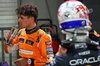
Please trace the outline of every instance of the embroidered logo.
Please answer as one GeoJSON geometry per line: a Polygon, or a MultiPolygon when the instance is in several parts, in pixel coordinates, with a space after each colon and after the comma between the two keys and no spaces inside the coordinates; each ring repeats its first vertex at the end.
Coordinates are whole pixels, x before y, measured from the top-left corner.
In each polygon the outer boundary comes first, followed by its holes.
{"type": "Polygon", "coordinates": [[[20,38],[19,37],[19,42],[24,43],[24,39],[20,38]]]}
{"type": "Polygon", "coordinates": [[[30,45],[33,45],[34,42],[29,40],[26,40],[26,43],[30,45]]]}

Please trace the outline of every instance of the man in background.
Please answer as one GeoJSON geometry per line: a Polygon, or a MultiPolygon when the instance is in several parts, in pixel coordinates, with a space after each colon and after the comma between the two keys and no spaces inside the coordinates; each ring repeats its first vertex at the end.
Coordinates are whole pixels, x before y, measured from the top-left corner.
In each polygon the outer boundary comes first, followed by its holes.
{"type": "Polygon", "coordinates": [[[51,62],[47,62],[47,66],[99,66],[100,64],[100,38],[96,31],[93,30],[91,26],[92,24],[89,19],[89,13],[87,7],[82,3],[78,1],[74,0],[69,0],[71,1],[66,1],[60,5],[59,9],[58,10],[58,21],[63,34],[66,34],[66,36],[65,40],[62,40],[62,44],[60,46],[59,44],[59,49],[55,56],[54,57],[51,62]]]}

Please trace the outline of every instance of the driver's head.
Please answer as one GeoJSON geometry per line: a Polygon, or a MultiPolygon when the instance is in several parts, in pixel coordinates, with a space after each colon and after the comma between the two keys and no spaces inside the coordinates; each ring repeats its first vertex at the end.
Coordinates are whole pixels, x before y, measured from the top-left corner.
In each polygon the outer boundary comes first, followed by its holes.
{"type": "Polygon", "coordinates": [[[65,30],[62,32],[65,33],[67,35],[66,38],[67,39],[71,38],[72,36],[73,38],[73,34],[69,32],[74,32],[76,28],[83,27],[87,29],[88,31],[90,27],[89,12],[89,11],[85,5],[79,1],[73,0],[69,0],[71,1],[66,1],[60,5],[60,6],[58,10],[58,15],[57,13],[59,25],[62,30],[65,30]],[[67,33],[65,32],[64,31],[67,31],[67,33]]]}

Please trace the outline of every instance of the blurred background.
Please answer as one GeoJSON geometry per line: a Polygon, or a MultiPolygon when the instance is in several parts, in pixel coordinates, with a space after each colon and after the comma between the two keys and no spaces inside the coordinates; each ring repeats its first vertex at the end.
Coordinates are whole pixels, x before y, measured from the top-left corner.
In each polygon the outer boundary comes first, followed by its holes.
{"type": "MultiPolygon", "coordinates": [[[[44,30],[49,33],[50,31],[51,33],[49,34],[51,34],[53,38],[59,38],[60,40],[64,38],[64,35],[61,34],[61,31],[60,31],[58,22],[57,17],[57,11],[61,3],[62,3],[67,0],[0,0],[0,60],[2,61],[6,61],[9,65],[10,66],[15,66],[13,62],[14,62],[14,60],[18,58],[18,51],[15,52],[11,54],[6,54],[3,49],[4,49],[3,47],[4,35],[7,31],[11,29],[11,27],[12,27],[18,24],[17,18],[18,20],[18,18],[15,12],[15,9],[19,6],[26,3],[31,3],[37,6],[39,13],[37,24],[44,30]],[[47,26],[44,26],[45,25],[47,26]]],[[[100,28],[99,30],[100,26],[99,28],[100,24],[100,21],[99,23],[100,19],[99,17],[100,15],[100,0],[78,0],[84,3],[87,7],[88,8],[92,8],[93,10],[93,12],[89,15],[90,19],[91,23],[92,21],[92,26],[94,30],[96,30],[100,35],[100,28]]]]}

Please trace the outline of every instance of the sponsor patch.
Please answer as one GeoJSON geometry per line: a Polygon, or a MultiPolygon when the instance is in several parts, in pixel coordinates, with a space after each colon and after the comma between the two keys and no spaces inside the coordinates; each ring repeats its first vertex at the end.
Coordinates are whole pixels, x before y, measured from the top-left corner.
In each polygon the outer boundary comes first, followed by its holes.
{"type": "Polygon", "coordinates": [[[47,48],[46,51],[53,51],[53,49],[51,48],[47,48]]]}
{"type": "Polygon", "coordinates": [[[45,42],[46,45],[51,44],[53,43],[50,41],[47,42],[45,42]]]}
{"type": "Polygon", "coordinates": [[[19,42],[24,43],[24,39],[20,38],[19,37],[19,42]]]}
{"type": "Polygon", "coordinates": [[[80,52],[77,54],[82,55],[86,55],[90,54],[90,51],[89,50],[87,51],[80,52]]]}
{"type": "Polygon", "coordinates": [[[51,48],[53,46],[50,44],[45,46],[47,47],[45,48],[51,48]]]}
{"type": "Polygon", "coordinates": [[[30,51],[19,49],[19,52],[26,54],[33,54],[33,51],[30,51]]]}
{"type": "Polygon", "coordinates": [[[70,66],[76,66],[81,65],[88,64],[92,63],[90,64],[99,63],[100,61],[100,56],[96,56],[98,57],[91,57],[80,59],[82,58],[78,59],[74,59],[69,61],[70,66]]]}
{"type": "Polygon", "coordinates": [[[47,55],[52,54],[54,53],[52,52],[47,52],[47,55]]]}
{"type": "Polygon", "coordinates": [[[30,45],[33,45],[34,42],[29,40],[26,40],[26,43],[30,45]]]}
{"type": "Polygon", "coordinates": [[[55,55],[51,54],[49,55],[46,56],[48,57],[53,57],[55,55]]]}

